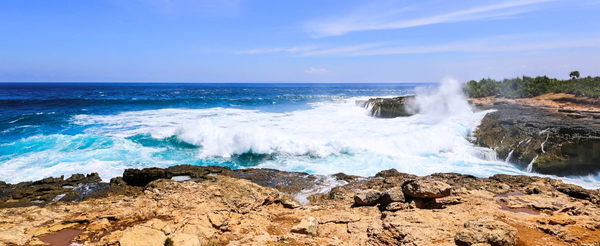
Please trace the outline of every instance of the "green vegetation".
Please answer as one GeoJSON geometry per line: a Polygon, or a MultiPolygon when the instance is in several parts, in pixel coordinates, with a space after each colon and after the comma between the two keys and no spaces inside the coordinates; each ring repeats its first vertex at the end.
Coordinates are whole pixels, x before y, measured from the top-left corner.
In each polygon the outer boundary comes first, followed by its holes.
{"type": "Polygon", "coordinates": [[[534,97],[549,93],[562,93],[573,94],[577,96],[584,96],[596,99],[600,99],[600,77],[589,77],[579,78],[579,71],[574,71],[570,73],[572,79],[566,80],[551,79],[546,76],[534,77],[536,78],[524,76],[500,81],[492,79],[483,79],[478,82],[473,80],[464,85],[464,90],[466,95],[473,98],[478,98],[492,96],[511,98],[525,98],[534,97]]]}
{"type": "Polygon", "coordinates": [[[174,245],[174,241],[170,238],[166,238],[165,243],[164,241],[164,246],[172,246],[174,245]]]}
{"type": "Polygon", "coordinates": [[[579,71],[572,71],[569,75],[572,79],[579,78],[580,76],[580,75],[579,71]]]}

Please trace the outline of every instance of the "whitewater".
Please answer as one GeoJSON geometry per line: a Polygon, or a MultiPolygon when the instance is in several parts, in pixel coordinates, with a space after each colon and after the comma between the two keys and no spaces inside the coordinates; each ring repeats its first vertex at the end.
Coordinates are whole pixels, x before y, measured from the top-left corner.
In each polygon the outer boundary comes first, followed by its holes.
{"type": "MultiPolygon", "coordinates": [[[[75,90],[65,84],[44,100],[34,97],[40,90],[21,88],[17,92],[30,91],[30,96],[0,94],[4,104],[17,105],[10,110],[3,108],[0,132],[0,180],[12,183],[56,176],[96,172],[106,181],[121,174],[127,168],[164,167],[182,164],[227,166],[233,168],[266,168],[326,175],[341,172],[354,175],[371,176],[382,170],[394,168],[401,172],[423,175],[439,172],[456,172],[485,177],[500,173],[543,176],[497,158],[494,150],[474,146],[469,140],[482,119],[489,111],[473,110],[463,96],[460,83],[452,79],[444,79],[440,84],[416,85],[357,85],[349,84],[311,87],[307,85],[189,85],[167,86],[146,85],[143,89],[132,85],[109,87],[82,85],[75,90]],[[410,106],[417,114],[413,116],[385,119],[370,117],[367,110],[356,103],[374,97],[388,97],[413,94],[417,96],[410,106]],[[17,102],[30,103],[29,107],[20,108],[17,102]]],[[[587,188],[600,188],[599,176],[590,175],[582,177],[561,177],[565,182],[577,184],[587,188]]]]}

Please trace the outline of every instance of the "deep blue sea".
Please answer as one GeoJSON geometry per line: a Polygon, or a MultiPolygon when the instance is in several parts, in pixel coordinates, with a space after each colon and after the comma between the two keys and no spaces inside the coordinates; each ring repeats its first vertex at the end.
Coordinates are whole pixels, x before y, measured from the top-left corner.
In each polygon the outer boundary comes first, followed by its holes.
{"type": "MultiPolygon", "coordinates": [[[[241,83],[237,84],[141,83],[0,83],[0,180],[12,183],[40,179],[45,177],[97,172],[106,181],[121,174],[125,168],[162,167],[181,164],[227,166],[233,168],[260,167],[327,175],[339,172],[367,176],[384,169],[395,168],[402,172],[424,175],[437,172],[454,172],[467,173],[483,177],[499,173],[536,175],[510,163],[497,159],[493,150],[473,146],[468,140],[486,112],[475,111],[469,107],[456,83],[428,84],[265,84],[241,83]],[[365,108],[358,106],[356,102],[374,97],[387,97],[416,94],[420,113],[410,117],[382,119],[369,116],[365,108]]],[[[567,177],[562,180],[589,188],[600,188],[600,177],[591,175],[583,177],[567,177]]]]}

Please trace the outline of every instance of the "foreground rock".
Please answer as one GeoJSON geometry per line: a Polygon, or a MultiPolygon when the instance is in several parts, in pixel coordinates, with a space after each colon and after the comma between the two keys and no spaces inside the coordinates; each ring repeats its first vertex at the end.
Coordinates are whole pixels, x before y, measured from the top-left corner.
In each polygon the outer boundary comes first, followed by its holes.
{"type": "Polygon", "coordinates": [[[475,143],[480,146],[486,147],[496,150],[499,157],[519,165],[531,171],[546,174],[552,174],[561,176],[594,174],[600,171],[600,111],[598,105],[584,105],[572,103],[573,96],[563,94],[561,95],[545,95],[537,98],[527,99],[506,99],[488,98],[471,100],[472,104],[481,109],[497,109],[497,111],[488,113],[484,118],[474,134],[476,138],[475,143]]]}
{"type": "Polygon", "coordinates": [[[357,102],[357,105],[361,106],[368,109],[371,116],[383,118],[392,118],[404,116],[411,116],[417,112],[412,108],[410,104],[411,100],[414,100],[414,96],[401,96],[403,97],[387,98],[372,98],[366,101],[357,102]]]}
{"type": "Polygon", "coordinates": [[[450,195],[451,189],[450,185],[440,181],[430,180],[413,180],[407,182],[402,186],[402,190],[405,195],[410,197],[419,198],[440,198],[445,197],[450,195]]]}
{"type": "Polygon", "coordinates": [[[317,235],[318,227],[318,222],[316,218],[312,217],[308,218],[306,218],[301,221],[298,225],[294,226],[291,230],[291,232],[308,235],[315,236],[317,235]]]}
{"type": "MultiPolygon", "coordinates": [[[[225,168],[206,167],[192,168],[186,166],[171,169],[181,169],[174,176],[185,173],[192,178],[182,182],[165,179],[151,181],[136,194],[113,194],[106,197],[90,197],[77,202],[50,202],[45,205],[7,208],[0,209],[0,245],[44,245],[49,235],[57,235],[69,231],[79,232],[67,240],[84,245],[163,245],[168,237],[176,245],[423,245],[509,245],[513,242],[517,245],[593,245],[600,241],[600,208],[596,200],[599,190],[588,190],[548,178],[502,175],[483,178],[453,173],[440,173],[422,177],[401,173],[393,169],[380,172],[375,177],[359,178],[336,174],[345,183],[329,190],[321,188],[307,198],[311,203],[292,207],[290,200],[306,194],[313,188],[297,193],[284,193],[279,190],[236,177],[235,172],[225,168]],[[405,196],[402,187],[416,181],[442,187],[434,181],[445,183],[451,190],[449,196],[433,198],[420,198],[405,196]],[[375,203],[367,206],[355,206],[355,194],[364,190],[379,196],[375,203]]],[[[280,190],[299,190],[307,183],[299,179],[312,180],[317,177],[300,173],[256,169],[246,171],[251,177],[273,176],[280,190]],[[290,182],[299,185],[282,187],[285,175],[290,177],[290,182]]],[[[111,186],[137,187],[121,182],[114,182],[111,186]]],[[[433,194],[446,194],[443,188],[433,194]]],[[[267,182],[262,178],[255,178],[260,182],[267,182]]]]}
{"type": "Polygon", "coordinates": [[[517,233],[516,229],[505,223],[496,220],[490,217],[481,217],[470,220],[465,223],[465,228],[457,233],[455,237],[455,241],[457,245],[466,246],[486,243],[495,246],[510,246],[515,245],[515,237],[517,233]]]}

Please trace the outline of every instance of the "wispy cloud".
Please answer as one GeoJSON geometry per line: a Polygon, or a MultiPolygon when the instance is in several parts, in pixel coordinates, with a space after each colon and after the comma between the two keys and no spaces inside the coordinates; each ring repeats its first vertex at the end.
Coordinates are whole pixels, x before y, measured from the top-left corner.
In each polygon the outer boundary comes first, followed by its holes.
{"type": "Polygon", "coordinates": [[[407,19],[403,13],[411,10],[411,8],[404,7],[378,8],[368,11],[361,11],[342,18],[337,18],[308,22],[305,29],[314,37],[335,36],[357,31],[397,29],[428,25],[444,23],[470,21],[497,18],[509,17],[533,10],[522,8],[525,6],[539,4],[558,0],[515,0],[506,2],[484,6],[470,8],[437,15],[411,18],[407,19]]]}
{"type": "Polygon", "coordinates": [[[283,48],[273,48],[259,49],[255,49],[243,51],[238,51],[234,53],[236,54],[252,54],[250,55],[256,54],[269,53],[284,52],[293,53],[304,52],[316,49],[315,47],[311,47],[305,46],[307,47],[303,47],[283,48]]]}
{"type": "Polygon", "coordinates": [[[365,56],[382,55],[405,54],[419,54],[449,52],[472,52],[476,53],[497,52],[526,51],[533,51],[572,48],[585,47],[596,47],[600,48],[600,38],[592,39],[565,41],[535,41],[493,40],[492,39],[467,42],[458,42],[442,44],[419,46],[390,46],[384,47],[380,44],[370,44],[328,49],[311,51],[299,54],[299,56],[365,56]]]}
{"type": "Polygon", "coordinates": [[[312,74],[322,74],[330,72],[328,71],[327,70],[323,68],[319,69],[316,69],[311,67],[310,69],[306,70],[305,69],[305,73],[312,74]]]}

